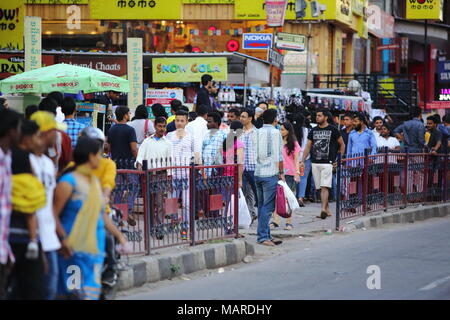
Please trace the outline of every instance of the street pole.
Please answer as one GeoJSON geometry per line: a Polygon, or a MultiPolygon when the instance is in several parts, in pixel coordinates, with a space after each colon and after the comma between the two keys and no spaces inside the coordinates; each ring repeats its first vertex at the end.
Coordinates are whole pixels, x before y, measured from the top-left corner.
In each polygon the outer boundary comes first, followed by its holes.
{"type": "Polygon", "coordinates": [[[307,53],[306,72],[306,90],[310,89],[309,88],[309,84],[311,69],[312,69],[310,65],[312,60],[311,51],[312,46],[311,41],[312,37],[311,32],[311,22],[309,22],[308,25],[308,32],[307,39],[308,37],[307,48],[307,53]]]}
{"type": "MultiPolygon", "coordinates": [[[[274,65],[270,64],[270,85],[271,89],[270,94],[270,98],[273,99],[274,97],[273,93],[274,93],[273,74],[273,66],[274,65]]],[[[276,47],[275,40],[278,32],[277,28],[279,27],[274,27],[273,33],[272,44],[272,49],[276,51],[276,47]]],[[[270,48],[268,51],[268,61],[270,52],[269,54],[270,48]]]]}
{"type": "Polygon", "coordinates": [[[425,30],[424,49],[424,98],[424,112],[428,111],[427,110],[427,108],[428,92],[427,94],[428,86],[427,82],[428,70],[428,20],[425,20],[425,30]]]}

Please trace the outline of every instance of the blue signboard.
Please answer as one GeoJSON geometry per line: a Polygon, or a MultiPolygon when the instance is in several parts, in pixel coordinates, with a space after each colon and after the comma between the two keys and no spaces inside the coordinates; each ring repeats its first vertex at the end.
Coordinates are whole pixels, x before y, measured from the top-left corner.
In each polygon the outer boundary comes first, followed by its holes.
{"type": "Polygon", "coordinates": [[[442,61],[438,62],[438,77],[440,83],[450,83],[450,61],[442,61]]]}
{"type": "Polygon", "coordinates": [[[243,49],[252,50],[266,50],[272,47],[272,42],[273,36],[272,34],[264,33],[244,33],[243,36],[243,49]]]}

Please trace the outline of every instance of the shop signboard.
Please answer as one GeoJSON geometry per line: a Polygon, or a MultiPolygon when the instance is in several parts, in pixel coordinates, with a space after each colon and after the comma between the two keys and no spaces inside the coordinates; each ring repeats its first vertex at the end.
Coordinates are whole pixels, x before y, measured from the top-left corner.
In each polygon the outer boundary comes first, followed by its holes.
{"type": "Polygon", "coordinates": [[[127,38],[127,61],[128,79],[130,87],[130,91],[127,96],[128,100],[128,105],[130,109],[134,109],[138,106],[142,104],[143,98],[143,60],[142,49],[143,43],[142,38],[127,38]]]}
{"type": "MultiPolygon", "coordinates": [[[[4,79],[9,77],[15,75],[19,74],[25,71],[24,64],[25,59],[23,53],[18,53],[16,54],[0,54],[0,79],[4,79]]],[[[42,66],[48,66],[54,64],[54,56],[50,55],[42,55],[42,66]]]]}
{"type": "Polygon", "coordinates": [[[124,57],[117,57],[92,55],[93,56],[85,55],[81,56],[69,55],[58,55],[56,57],[57,63],[64,63],[93,69],[111,74],[117,76],[122,77],[126,77],[127,73],[127,59],[124,57]]]}
{"type": "Polygon", "coordinates": [[[369,32],[379,38],[394,38],[394,25],[395,21],[394,17],[388,14],[384,11],[378,6],[374,4],[368,6],[367,14],[368,16],[368,26],[369,32]]]}
{"type": "Polygon", "coordinates": [[[42,4],[61,5],[85,5],[89,4],[89,0],[24,0],[25,4],[27,4],[34,5],[32,4],[38,5],[42,4]]]}
{"type": "Polygon", "coordinates": [[[422,20],[426,19],[435,20],[443,20],[443,12],[442,8],[443,0],[406,0],[406,19],[413,20],[422,20]]]}
{"type": "Polygon", "coordinates": [[[297,34],[282,33],[278,33],[276,36],[276,40],[275,42],[278,49],[294,51],[304,51],[305,49],[306,40],[306,36],[297,34]]]}
{"type": "Polygon", "coordinates": [[[150,106],[156,103],[158,103],[164,106],[170,106],[171,102],[175,100],[183,101],[183,90],[181,89],[147,89],[146,92],[146,106],[150,106]]]}
{"type": "Polygon", "coordinates": [[[284,23],[286,11],[288,0],[266,0],[265,2],[266,14],[267,25],[270,27],[279,27],[284,25],[284,23]]]}
{"type": "Polygon", "coordinates": [[[288,51],[286,55],[284,57],[284,67],[283,74],[286,75],[306,75],[306,73],[307,51],[299,52],[292,51],[288,51]]]}
{"type": "Polygon", "coordinates": [[[266,50],[272,47],[273,35],[268,33],[244,33],[242,42],[243,44],[242,48],[248,50],[266,50]]]}
{"type": "Polygon", "coordinates": [[[438,81],[441,83],[450,83],[450,61],[439,61],[438,64],[438,81]]]}
{"type": "Polygon", "coordinates": [[[269,49],[269,53],[268,60],[270,64],[281,70],[285,69],[284,68],[284,56],[275,50],[271,49],[269,49]]]}
{"type": "Polygon", "coordinates": [[[132,0],[128,1],[124,0],[120,1],[116,0],[90,0],[89,2],[91,19],[116,20],[168,20],[172,19],[177,20],[181,20],[182,5],[181,1],[155,0],[142,0],[144,1],[132,0]]]}
{"type": "Polygon", "coordinates": [[[215,81],[228,81],[228,71],[227,58],[223,57],[216,58],[216,57],[195,57],[191,58],[152,58],[152,68],[153,82],[158,83],[169,83],[192,82],[200,82],[202,75],[209,74],[213,77],[215,81]]]}
{"type": "Polygon", "coordinates": [[[234,4],[235,2],[235,0],[182,0],[182,3],[185,4],[234,4]]]}
{"type": "Polygon", "coordinates": [[[17,50],[24,50],[24,43],[23,39],[24,35],[24,10],[23,0],[10,0],[6,1],[0,1],[0,49],[17,50]]]}
{"type": "Polygon", "coordinates": [[[41,64],[42,40],[42,22],[40,17],[31,17],[27,16],[25,19],[25,31],[24,35],[25,47],[25,71],[30,71],[36,69],[41,68],[41,64]]]}

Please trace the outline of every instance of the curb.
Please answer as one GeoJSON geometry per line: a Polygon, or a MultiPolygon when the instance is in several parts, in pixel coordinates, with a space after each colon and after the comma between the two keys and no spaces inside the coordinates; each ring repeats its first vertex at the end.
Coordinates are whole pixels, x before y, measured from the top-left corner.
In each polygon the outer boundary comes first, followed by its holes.
{"type": "Polygon", "coordinates": [[[157,257],[151,256],[140,257],[130,261],[131,267],[127,270],[121,271],[118,284],[118,290],[121,291],[141,286],[148,283],[174,278],[183,275],[207,269],[213,269],[239,263],[248,255],[255,255],[255,250],[253,245],[244,240],[235,239],[229,242],[196,247],[191,250],[182,252],[163,255],[157,257]]]}
{"type": "Polygon", "coordinates": [[[445,217],[450,215],[450,202],[445,204],[433,205],[428,205],[414,208],[404,209],[400,212],[388,213],[377,216],[365,217],[361,218],[353,223],[344,226],[350,231],[355,229],[370,228],[376,228],[386,224],[402,224],[413,223],[416,221],[422,221],[434,218],[445,217]]]}

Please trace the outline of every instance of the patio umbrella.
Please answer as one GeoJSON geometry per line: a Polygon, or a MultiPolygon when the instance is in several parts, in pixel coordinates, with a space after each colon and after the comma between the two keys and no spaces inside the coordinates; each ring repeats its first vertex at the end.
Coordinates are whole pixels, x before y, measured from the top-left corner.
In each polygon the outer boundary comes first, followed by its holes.
{"type": "Polygon", "coordinates": [[[0,92],[5,93],[49,93],[53,91],[58,91],[66,93],[77,93],[82,89],[85,93],[106,91],[129,92],[129,84],[128,80],[103,72],[88,68],[67,64],[61,63],[33,70],[16,75],[0,81],[0,92]]]}

